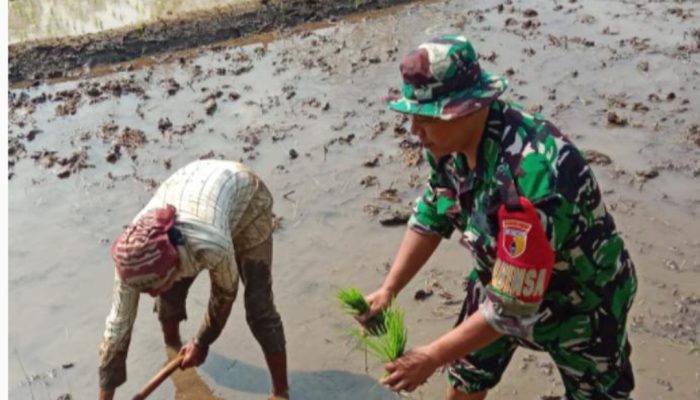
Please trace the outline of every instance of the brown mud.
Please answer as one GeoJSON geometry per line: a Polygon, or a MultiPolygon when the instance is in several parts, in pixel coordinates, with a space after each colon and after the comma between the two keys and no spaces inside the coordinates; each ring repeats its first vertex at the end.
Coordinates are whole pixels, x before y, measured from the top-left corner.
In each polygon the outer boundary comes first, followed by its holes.
{"type": "Polygon", "coordinates": [[[30,80],[58,78],[68,75],[74,77],[97,65],[121,62],[153,54],[190,48],[230,39],[248,36],[252,34],[290,27],[305,23],[334,19],[347,14],[378,9],[411,1],[407,0],[266,0],[256,4],[230,5],[188,12],[170,17],[163,17],[156,20],[74,37],[40,39],[9,45],[9,78],[11,82],[30,80]]]}
{"type": "MultiPolygon", "coordinates": [[[[97,351],[109,306],[113,275],[108,246],[169,173],[194,159],[214,157],[244,161],[259,173],[274,193],[278,228],[275,233],[274,290],[287,335],[292,393],[295,399],[390,399],[396,397],[376,383],[382,368],[354,349],[346,331],[352,324],[332,300],[338,287],[356,286],[367,292],[379,286],[403,234],[402,226],[415,198],[421,193],[427,171],[405,117],[386,111],[378,99],[399,87],[398,59],[421,41],[441,33],[462,32],[473,40],[485,70],[509,76],[511,86],[504,96],[548,117],[585,151],[637,268],[641,284],[628,322],[638,399],[697,399],[700,394],[700,223],[700,59],[700,7],[696,2],[607,0],[586,2],[538,0],[523,6],[491,0],[471,2],[445,1],[409,5],[375,18],[340,21],[312,31],[283,32],[273,41],[235,46],[218,44],[187,57],[166,54],[145,66],[72,81],[50,82],[9,90],[9,172],[9,378],[10,398],[95,398],[97,351]]],[[[450,329],[461,305],[463,280],[473,261],[455,239],[445,243],[397,300],[406,310],[410,346],[422,345],[450,329]]],[[[239,297],[227,325],[197,376],[220,398],[265,399],[270,383],[259,348],[248,330],[239,297]]],[[[490,399],[555,399],[564,393],[557,371],[548,355],[519,350],[490,399]]],[[[164,364],[162,339],[149,296],[142,297],[127,364],[129,381],[118,391],[119,398],[128,398],[164,364]]],[[[183,339],[195,334],[208,298],[207,277],[196,280],[188,303],[190,319],[183,325],[183,339]]],[[[437,373],[409,399],[440,399],[444,394],[445,376],[437,373]]],[[[203,386],[168,380],[153,398],[171,399],[203,386]]]]}

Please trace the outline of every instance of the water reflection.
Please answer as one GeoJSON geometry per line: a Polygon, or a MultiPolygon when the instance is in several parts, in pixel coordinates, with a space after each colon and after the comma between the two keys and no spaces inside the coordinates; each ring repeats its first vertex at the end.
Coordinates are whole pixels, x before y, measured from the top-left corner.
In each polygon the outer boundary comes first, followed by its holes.
{"type": "Polygon", "coordinates": [[[14,43],[34,39],[80,35],[147,21],[175,14],[218,6],[251,6],[261,2],[257,0],[71,0],[9,0],[9,42],[14,43]]]}
{"type": "MultiPolygon", "coordinates": [[[[393,400],[398,397],[384,388],[375,380],[367,376],[339,370],[324,370],[308,372],[289,371],[290,392],[291,398],[310,400],[325,400],[329,399],[344,400],[356,399],[375,400],[393,400]]],[[[259,394],[270,393],[270,380],[268,370],[238,361],[230,359],[211,351],[204,365],[200,367],[200,373],[204,373],[219,385],[241,392],[259,394]]]]}

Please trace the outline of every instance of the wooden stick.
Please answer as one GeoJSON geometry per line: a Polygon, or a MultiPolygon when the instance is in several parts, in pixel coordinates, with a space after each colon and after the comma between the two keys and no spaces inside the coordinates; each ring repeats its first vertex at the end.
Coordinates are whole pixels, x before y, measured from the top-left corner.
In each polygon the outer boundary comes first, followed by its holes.
{"type": "Polygon", "coordinates": [[[177,369],[178,369],[184,357],[183,355],[178,355],[161,369],[131,400],[141,400],[145,399],[166,379],[177,369]]]}

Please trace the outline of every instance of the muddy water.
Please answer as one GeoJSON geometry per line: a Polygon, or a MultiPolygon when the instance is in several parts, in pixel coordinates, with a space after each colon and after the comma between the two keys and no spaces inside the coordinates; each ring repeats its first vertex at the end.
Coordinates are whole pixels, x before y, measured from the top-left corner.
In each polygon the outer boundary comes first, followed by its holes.
{"type": "Polygon", "coordinates": [[[126,25],[142,23],[161,18],[166,18],[192,11],[214,7],[236,7],[243,8],[254,7],[261,2],[257,0],[205,0],[195,1],[181,0],[173,1],[151,0],[128,0],[124,1],[96,0],[10,0],[9,5],[9,42],[14,43],[29,40],[81,35],[121,27],[126,25]]]}
{"type": "MultiPolygon", "coordinates": [[[[420,192],[426,169],[400,147],[413,140],[402,130],[408,127],[399,116],[385,111],[377,100],[399,84],[396,59],[428,36],[460,30],[472,38],[488,71],[511,75],[508,96],[549,116],[585,150],[595,150],[611,160],[593,166],[637,266],[641,285],[629,323],[637,382],[636,399],[696,399],[700,394],[700,354],[691,351],[700,339],[700,245],[699,202],[700,148],[698,62],[700,9],[694,2],[565,2],[533,1],[539,16],[526,18],[521,10],[483,0],[466,7],[459,1],[409,6],[392,15],[295,34],[271,43],[208,51],[196,57],[82,81],[66,82],[10,92],[11,179],[9,183],[10,398],[54,399],[66,392],[79,399],[96,396],[97,348],[110,302],[113,272],[108,245],[172,170],[198,157],[221,157],[248,162],[274,191],[281,227],[275,234],[274,292],[287,332],[292,392],[295,399],[395,399],[375,382],[382,368],[353,349],[345,332],[351,326],[332,301],[336,288],[353,284],[368,292],[379,285],[404,229],[381,227],[379,220],[406,209],[420,192]],[[119,157],[107,162],[114,140],[122,144],[119,157]],[[148,142],[141,143],[134,131],[141,130],[148,142]],[[84,158],[69,156],[83,148],[84,158]],[[55,157],[37,152],[56,151],[55,157]]],[[[262,356],[244,321],[241,305],[237,303],[227,326],[197,375],[165,382],[153,398],[201,398],[209,386],[219,398],[264,399],[269,387],[262,356]]],[[[445,243],[398,300],[407,310],[409,345],[423,344],[449,329],[460,306],[435,295],[422,302],[413,301],[413,292],[437,282],[456,299],[461,299],[461,281],[472,261],[456,242],[445,243]]],[[[555,369],[547,355],[519,351],[491,399],[536,398],[564,393],[555,369]]],[[[150,297],[142,297],[128,361],[128,381],[117,393],[123,399],[136,391],[166,360],[150,297]]],[[[193,286],[183,337],[195,333],[208,297],[208,278],[203,277],[193,286]]],[[[446,379],[438,374],[410,398],[441,399],[446,379]]]]}

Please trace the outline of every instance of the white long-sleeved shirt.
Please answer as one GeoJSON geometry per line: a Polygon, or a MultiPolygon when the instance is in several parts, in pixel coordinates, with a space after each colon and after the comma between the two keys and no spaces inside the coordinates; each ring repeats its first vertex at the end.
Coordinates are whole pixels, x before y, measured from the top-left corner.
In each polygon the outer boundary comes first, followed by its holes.
{"type": "MultiPolygon", "coordinates": [[[[177,247],[181,258],[174,276],[176,280],[195,276],[205,269],[209,271],[212,288],[208,310],[197,338],[205,344],[211,343],[218,337],[229,315],[238,288],[238,275],[233,251],[243,251],[254,247],[269,239],[273,229],[271,215],[272,197],[262,181],[248,167],[236,162],[213,160],[200,160],[191,163],[180,169],[160,185],[154,196],[135,218],[134,222],[150,210],[170,204],[177,208],[176,227],[181,231],[186,243],[177,247]]],[[[100,350],[100,383],[101,387],[114,388],[126,380],[125,364],[132,328],[136,317],[140,291],[123,283],[115,274],[112,307],[106,321],[106,326],[100,350]]]]}

